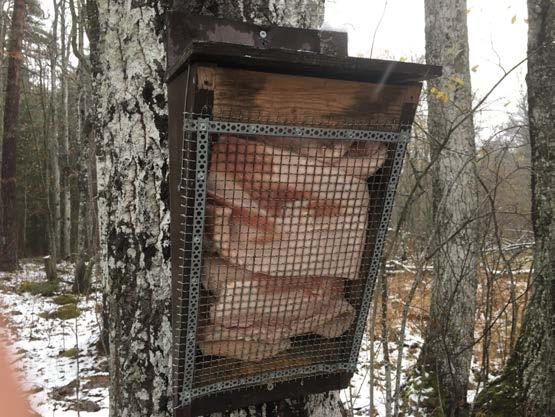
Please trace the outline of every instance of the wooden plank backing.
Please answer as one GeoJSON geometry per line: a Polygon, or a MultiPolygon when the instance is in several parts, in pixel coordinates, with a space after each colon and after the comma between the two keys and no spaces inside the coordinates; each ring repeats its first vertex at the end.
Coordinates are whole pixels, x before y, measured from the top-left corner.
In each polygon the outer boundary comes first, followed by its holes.
{"type": "Polygon", "coordinates": [[[214,115],[230,113],[255,120],[260,115],[281,118],[302,123],[304,119],[335,125],[341,120],[358,123],[376,122],[389,124],[396,123],[400,120],[404,104],[417,105],[421,87],[420,82],[403,85],[393,85],[271,73],[211,66],[199,66],[197,72],[197,89],[213,91],[212,110],[214,115]]]}

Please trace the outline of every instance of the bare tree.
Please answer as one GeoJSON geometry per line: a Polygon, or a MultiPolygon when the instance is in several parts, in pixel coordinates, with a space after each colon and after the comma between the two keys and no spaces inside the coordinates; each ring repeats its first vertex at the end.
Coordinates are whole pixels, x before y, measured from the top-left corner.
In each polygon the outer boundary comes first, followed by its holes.
{"type": "Polygon", "coordinates": [[[8,52],[8,68],[4,110],[4,124],[2,148],[2,163],[0,177],[0,266],[0,270],[10,271],[16,269],[18,260],[17,247],[17,238],[16,181],[16,147],[20,97],[20,73],[22,58],[22,44],[24,33],[26,6],[25,0],[15,0],[14,2],[8,52]]]}
{"type": "Polygon", "coordinates": [[[85,20],[80,2],[75,4],[74,0],[69,0],[69,7],[71,14],[71,24],[70,41],[73,53],[79,60],[76,80],[79,92],[77,96],[77,140],[78,144],[76,152],[77,162],[74,167],[77,172],[77,188],[76,192],[78,196],[77,231],[75,246],[76,252],[75,260],[76,264],[73,288],[74,292],[88,292],[90,288],[96,250],[97,222],[96,202],[95,198],[96,180],[96,164],[94,150],[94,130],[92,126],[96,117],[92,103],[92,80],[90,56],[86,55],[84,48],[84,24],[85,20]]]}
{"type": "Polygon", "coordinates": [[[478,259],[477,244],[478,240],[476,218],[478,206],[476,178],[474,128],[472,114],[472,101],[469,64],[469,53],[466,16],[466,0],[425,0],[426,24],[426,59],[428,63],[444,66],[444,76],[428,83],[428,125],[431,147],[431,158],[437,160],[432,169],[433,217],[437,250],[434,257],[434,270],[431,295],[430,320],[419,364],[439,400],[438,406],[449,416],[460,416],[467,407],[466,397],[472,353],[478,259]]]}
{"type": "MultiPolygon", "coordinates": [[[[6,28],[8,21],[7,13],[3,10],[7,0],[0,0],[0,51],[4,51],[5,47],[6,35],[6,28]]],[[[0,129],[2,129],[0,132],[0,137],[3,136],[3,127],[4,113],[3,109],[4,103],[4,75],[3,71],[0,71],[0,129]]],[[[2,52],[0,55],[0,68],[3,68],[4,62],[4,55],[2,52]]],[[[0,164],[2,160],[2,150],[0,145],[0,164]]]]}
{"type": "Polygon", "coordinates": [[[61,207],[60,194],[61,196],[60,181],[59,152],[58,135],[58,116],[56,96],[57,65],[58,59],[57,30],[58,25],[59,11],[57,1],[53,0],[54,19],[53,18],[50,48],[50,94],[49,113],[50,115],[49,132],[46,132],[48,143],[47,147],[49,159],[47,174],[49,206],[48,232],[49,248],[51,261],[55,266],[60,252],[61,232],[61,207]]]}
{"type": "Polygon", "coordinates": [[[69,152],[69,90],[68,69],[70,49],[70,45],[68,41],[66,22],[67,7],[66,0],[61,0],[60,7],[60,50],[61,58],[60,62],[61,66],[60,79],[61,101],[61,118],[60,116],[61,133],[59,142],[60,150],[60,163],[62,175],[61,180],[61,199],[63,216],[61,218],[61,238],[60,257],[65,258],[71,254],[71,179],[73,175],[69,152]]]}
{"type": "Polygon", "coordinates": [[[555,124],[553,119],[554,71],[555,54],[553,46],[555,26],[555,6],[551,0],[528,0],[529,23],[528,42],[528,73],[527,78],[532,174],[532,220],[535,240],[534,255],[534,269],[530,295],[519,337],[502,375],[485,389],[478,397],[475,415],[488,416],[514,416],[545,417],[555,415],[555,368],[553,364],[553,351],[555,344],[553,327],[555,288],[553,281],[555,276],[553,256],[553,233],[554,195],[552,181],[554,173],[554,147],[553,135],[555,124]]]}
{"type": "MultiPolygon", "coordinates": [[[[87,193],[89,202],[87,211],[88,223],[87,237],[88,235],[87,249],[90,256],[96,256],[98,251],[98,233],[97,181],[96,154],[96,137],[98,133],[98,101],[95,93],[93,81],[101,72],[98,49],[99,45],[98,11],[95,0],[87,0],[82,3],[80,16],[79,37],[73,37],[74,44],[79,39],[78,43],[73,47],[74,53],[77,56],[90,85],[89,99],[85,101],[86,113],[83,123],[83,132],[87,150],[87,193]],[[86,59],[83,50],[85,32],[89,43],[89,53],[86,59]]],[[[74,11],[73,0],[69,0],[74,23],[77,19],[77,15],[74,11]]]]}

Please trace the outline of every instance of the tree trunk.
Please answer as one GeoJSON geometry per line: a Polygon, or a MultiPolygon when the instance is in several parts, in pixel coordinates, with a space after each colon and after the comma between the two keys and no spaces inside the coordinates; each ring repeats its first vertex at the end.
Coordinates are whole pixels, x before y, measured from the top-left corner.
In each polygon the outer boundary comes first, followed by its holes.
{"type": "MultiPolygon", "coordinates": [[[[4,10],[4,5],[6,4],[6,0],[0,0],[0,51],[4,51],[5,49],[6,28],[8,21],[7,14],[4,10]]],[[[0,70],[0,137],[3,137],[4,103],[4,72],[0,70]]],[[[0,68],[4,68],[4,55],[3,52],[0,56],[0,68]]],[[[0,141],[0,165],[2,161],[2,144],[0,141]]]]}
{"type": "Polygon", "coordinates": [[[94,260],[90,259],[87,260],[83,257],[79,257],[76,263],[74,273],[74,280],[72,286],[72,292],[78,294],[87,294],[90,292],[92,281],[92,274],[94,266],[94,260]]]}
{"type": "Polygon", "coordinates": [[[520,334],[502,375],[479,394],[476,406],[476,415],[507,417],[517,415],[527,417],[546,417],[555,415],[555,372],[553,351],[555,345],[553,325],[555,314],[555,275],[553,253],[553,217],[555,209],[553,183],[555,156],[553,105],[555,72],[554,68],[555,52],[553,47],[555,24],[555,6],[551,0],[528,0],[529,31],[528,36],[528,69],[527,80],[532,172],[532,218],[535,240],[533,274],[530,298],[526,308],[520,334]]]}
{"type": "MultiPolygon", "coordinates": [[[[77,195],[77,231],[75,239],[74,250],[75,267],[73,291],[84,293],[89,291],[92,281],[92,275],[95,259],[95,249],[92,240],[96,234],[93,228],[96,224],[91,217],[91,213],[96,213],[91,207],[94,197],[92,190],[93,173],[90,171],[96,167],[90,164],[91,159],[96,158],[89,143],[95,141],[91,134],[91,125],[96,117],[93,113],[94,107],[90,106],[92,78],[90,60],[84,52],[84,36],[83,17],[81,13],[81,5],[78,1],[76,6],[74,0],[69,0],[68,4],[71,14],[71,30],[68,42],[68,49],[70,42],[75,56],[78,57],[79,63],[77,70],[77,88],[79,92],[76,99],[77,111],[77,136],[76,141],[77,145],[76,154],[77,163],[75,167],[76,186],[73,192],[77,195]]],[[[102,327],[101,334],[106,335],[102,327]]]]}
{"type": "Polygon", "coordinates": [[[79,64],[77,71],[77,87],[78,91],[77,100],[77,133],[75,158],[78,164],[67,163],[68,168],[74,178],[71,194],[77,196],[78,207],[73,210],[77,219],[76,235],[71,247],[76,253],[76,258],[84,257],[86,261],[97,254],[97,220],[96,197],[96,160],[95,149],[97,114],[96,97],[91,89],[94,79],[100,72],[98,60],[98,18],[94,1],[82,4],[73,0],[69,0],[68,4],[71,15],[71,30],[67,42],[67,56],[69,56],[70,44],[74,55],[78,58],[79,64]],[[90,55],[86,55],[84,47],[84,35],[86,30],[89,39],[90,55]]]}
{"type": "Polygon", "coordinates": [[[61,205],[60,196],[61,192],[60,185],[59,153],[58,134],[58,117],[56,97],[56,72],[58,49],[57,45],[58,7],[57,1],[53,0],[54,18],[52,26],[52,35],[50,51],[50,131],[48,134],[48,155],[49,159],[48,168],[48,179],[49,187],[48,194],[50,201],[49,205],[50,209],[49,216],[49,251],[54,263],[56,263],[60,252],[61,230],[61,205]]]}
{"type": "MultiPolygon", "coordinates": [[[[93,25],[97,18],[88,19],[83,12],[87,10],[78,1],[76,5],[74,0],[68,0],[72,18],[71,41],[74,54],[79,60],[78,79],[79,91],[77,103],[78,109],[78,152],[77,192],[79,196],[78,235],[75,246],[79,256],[86,253],[87,259],[96,256],[97,224],[96,195],[96,186],[95,123],[97,118],[96,109],[91,89],[92,83],[92,77],[99,73],[98,64],[93,65],[92,52],[87,59],[84,48],[84,35],[87,23],[93,25]]],[[[96,57],[96,42],[93,38],[91,51],[95,50],[96,57]]]]}
{"type": "Polygon", "coordinates": [[[436,389],[436,397],[441,401],[434,405],[444,408],[445,415],[454,416],[464,415],[467,404],[466,398],[472,354],[478,255],[477,250],[477,193],[474,132],[469,64],[469,53],[466,18],[466,0],[425,0],[426,63],[444,66],[443,77],[428,82],[428,126],[430,137],[432,158],[437,158],[432,174],[433,210],[437,249],[434,259],[434,270],[431,294],[430,320],[419,362],[420,368],[425,372],[425,376],[436,389]]]}
{"type": "Polygon", "coordinates": [[[58,279],[57,275],[57,271],[56,264],[51,256],[47,256],[43,257],[44,266],[45,274],[48,282],[49,281],[55,281],[58,279]]]}
{"type": "Polygon", "coordinates": [[[77,218],[77,228],[75,250],[76,264],[82,256],[87,256],[87,244],[88,238],[87,233],[89,229],[88,222],[88,206],[89,202],[88,193],[88,186],[87,169],[88,155],[86,143],[87,139],[83,128],[86,115],[86,98],[83,92],[86,88],[85,83],[90,80],[84,78],[82,70],[79,70],[78,81],[78,88],[80,91],[77,98],[77,138],[78,148],[77,157],[78,161],[77,192],[78,209],[77,218]]]}
{"type": "Polygon", "coordinates": [[[94,256],[90,242],[90,234],[91,230],[89,214],[89,205],[91,201],[89,197],[89,189],[88,185],[89,181],[88,171],[89,151],[88,142],[89,138],[83,127],[88,110],[86,105],[88,92],[85,84],[91,80],[84,73],[81,67],[78,76],[80,92],[77,99],[78,127],[78,139],[79,143],[78,160],[78,166],[79,168],[77,180],[78,184],[77,188],[78,200],[77,229],[76,240],[74,282],[72,292],[85,294],[89,292],[92,281],[92,274],[94,262],[94,256]]]}
{"type": "Polygon", "coordinates": [[[22,42],[24,33],[26,5],[24,0],[15,0],[13,8],[12,21],[8,53],[8,67],[4,109],[4,124],[2,148],[2,163],[0,177],[0,270],[11,271],[17,268],[17,231],[16,194],[16,145],[20,98],[20,70],[22,58],[22,42]]]}
{"type": "MultiPolygon", "coordinates": [[[[167,124],[166,92],[163,78],[165,67],[164,50],[166,2],[152,0],[145,2],[98,2],[100,38],[99,53],[102,71],[97,83],[102,130],[97,149],[99,193],[100,243],[102,255],[101,268],[105,279],[110,317],[111,415],[120,417],[133,416],[165,417],[171,415],[171,350],[169,217],[167,124]]],[[[291,0],[272,5],[269,1],[256,2],[252,1],[231,2],[223,1],[185,2],[180,6],[196,13],[206,13],[251,21],[316,27],[322,23],[324,2],[320,0],[291,0]]],[[[270,407],[283,415],[340,416],[337,395],[333,394],[312,397],[306,401],[291,401],[274,404],[270,407]]]]}
{"type": "Polygon", "coordinates": [[[63,258],[67,258],[71,253],[71,185],[73,174],[71,167],[69,156],[69,83],[67,69],[69,57],[69,44],[66,27],[66,17],[67,9],[66,1],[62,0],[60,14],[60,51],[62,56],[61,63],[60,89],[62,94],[61,117],[60,123],[62,131],[60,149],[61,149],[60,162],[62,177],[61,196],[63,217],[62,215],[61,227],[62,231],[60,255],[63,258]]]}

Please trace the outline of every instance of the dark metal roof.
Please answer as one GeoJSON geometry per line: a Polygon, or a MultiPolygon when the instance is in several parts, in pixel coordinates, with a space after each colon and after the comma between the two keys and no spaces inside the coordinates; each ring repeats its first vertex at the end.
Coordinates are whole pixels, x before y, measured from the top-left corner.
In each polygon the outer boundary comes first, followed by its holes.
{"type": "Polygon", "coordinates": [[[169,81],[190,63],[197,62],[204,62],[223,66],[256,70],[331,78],[384,83],[393,83],[397,84],[427,80],[440,76],[443,69],[439,66],[427,65],[403,62],[353,57],[340,57],[305,51],[296,51],[285,49],[261,49],[254,47],[220,42],[192,41],[185,49],[172,68],[168,68],[167,81],[169,81]]]}
{"type": "Polygon", "coordinates": [[[301,50],[337,56],[347,56],[347,33],[275,26],[257,25],[240,21],[216,18],[208,16],[201,16],[191,15],[178,10],[168,12],[168,25],[167,46],[168,68],[173,68],[177,60],[181,58],[186,47],[193,41],[205,41],[250,46],[261,49],[278,49],[301,50]]]}
{"type": "Polygon", "coordinates": [[[272,72],[340,79],[397,84],[422,81],[440,76],[442,69],[438,66],[383,60],[352,57],[347,57],[347,33],[272,26],[264,26],[204,16],[193,16],[180,11],[171,11],[168,18],[167,58],[168,64],[166,76],[168,82],[190,63],[201,62],[223,66],[272,72]]]}

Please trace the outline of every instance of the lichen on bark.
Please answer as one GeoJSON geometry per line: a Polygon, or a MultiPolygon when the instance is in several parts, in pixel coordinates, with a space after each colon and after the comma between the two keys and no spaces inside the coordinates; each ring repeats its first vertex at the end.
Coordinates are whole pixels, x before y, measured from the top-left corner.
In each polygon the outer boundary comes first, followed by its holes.
{"type": "Polygon", "coordinates": [[[170,312],[169,229],[169,213],[167,193],[167,173],[168,169],[165,86],[163,80],[164,67],[163,6],[157,2],[136,6],[134,2],[98,2],[98,8],[101,38],[99,48],[102,71],[96,82],[101,133],[97,153],[99,190],[100,239],[103,258],[102,267],[110,315],[111,415],[120,417],[133,416],[169,416],[171,411],[170,367],[171,337],[170,312]]]}

